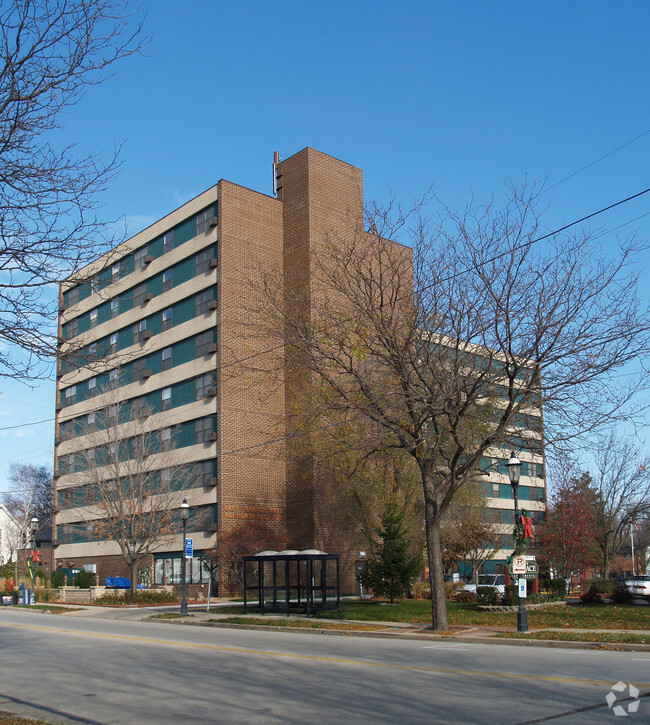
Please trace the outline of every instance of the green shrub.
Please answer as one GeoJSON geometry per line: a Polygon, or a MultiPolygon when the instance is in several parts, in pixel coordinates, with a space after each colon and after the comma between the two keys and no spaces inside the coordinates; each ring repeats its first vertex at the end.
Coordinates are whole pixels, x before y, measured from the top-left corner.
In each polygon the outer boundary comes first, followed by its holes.
{"type": "Polygon", "coordinates": [[[52,573],[51,582],[52,586],[57,588],[65,586],[65,576],[62,570],[58,569],[52,573]]]}
{"type": "Polygon", "coordinates": [[[549,593],[552,600],[562,600],[566,598],[567,586],[566,579],[560,578],[547,580],[547,585],[545,588],[549,593]]]}
{"type": "Polygon", "coordinates": [[[477,603],[477,595],[473,592],[461,590],[457,596],[457,600],[462,603],[477,603]]]}
{"type": "Polygon", "coordinates": [[[488,586],[477,588],[476,597],[479,605],[496,605],[498,598],[498,593],[496,588],[488,586]]]}
{"type": "Polygon", "coordinates": [[[590,585],[590,589],[599,594],[605,596],[611,595],[615,592],[617,588],[617,584],[615,581],[608,579],[592,579],[590,585]]]}
{"type": "Polygon", "coordinates": [[[615,603],[620,604],[634,604],[634,597],[628,589],[624,586],[619,586],[615,591],[611,597],[615,603]]]}
{"type": "Polygon", "coordinates": [[[430,587],[430,582],[428,579],[424,581],[417,581],[413,583],[412,590],[412,595],[414,599],[423,600],[429,599],[431,594],[430,587]]]}
{"type": "Polygon", "coordinates": [[[82,588],[90,588],[91,586],[95,586],[95,574],[91,572],[81,569],[75,578],[74,582],[77,587],[82,588]]]}
{"type": "MultiPolygon", "coordinates": [[[[161,591],[139,590],[134,593],[134,604],[141,605],[158,604],[175,603],[179,601],[179,597],[171,592],[161,591]]],[[[120,592],[108,592],[93,601],[98,604],[119,605],[130,604],[130,590],[120,590],[120,592]]]]}
{"type": "Polygon", "coordinates": [[[585,581],[585,591],[581,597],[581,601],[585,603],[602,603],[602,598],[614,596],[618,587],[616,582],[608,579],[594,579],[585,581]]]}
{"type": "Polygon", "coordinates": [[[505,587],[504,603],[509,606],[513,606],[518,604],[519,599],[518,590],[518,586],[515,584],[510,584],[505,587]]]}

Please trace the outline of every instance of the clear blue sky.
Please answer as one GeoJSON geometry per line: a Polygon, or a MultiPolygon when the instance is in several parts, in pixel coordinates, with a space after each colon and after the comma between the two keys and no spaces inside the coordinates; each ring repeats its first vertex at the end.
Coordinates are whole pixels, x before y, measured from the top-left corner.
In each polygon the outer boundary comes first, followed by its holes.
{"type": "MultiPolygon", "coordinates": [[[[308,145],[363,168],[366,199],[386,200],[390,192],[405,202],[432,187],[452,208],[499,194],[502,180],[542,179],[550,187],[650,129],[649,3],[645,2],[442,2],[330,1],[326,3],[201,0],[144,0],[147,32],[154,35],[145,55],[123,61],[105,84],[91,89],[66,118],[62,140],[79,143],[80,152],[108,153],[122,142],[122,171],[103,199],[106,217],[125,217],[133,234],[222,178],[271,194],[271,155],[276,148],[285,158],[308,145]]],[[[650,132],[548,191],[547,228],[555,228],[650,186],[650,132]]],[[[0,432],[0,492],[9,488],[7,476],[10,461],[52,465],[54,432],[52,422],[0,432]]],[[[54,417],[54,382],[45,382],[32,389],[11,381],[0,382],[0,428],[54,417]]],[[[611,229],[650,212],[650,194],[596,220],[591,228],[611,229]]],[[[619,229],[618,234],[635,232],[650,238],[650,215],[619,229]]],[[[642,285],[648,290],[650,264],[642,268],[642,285]]]]}

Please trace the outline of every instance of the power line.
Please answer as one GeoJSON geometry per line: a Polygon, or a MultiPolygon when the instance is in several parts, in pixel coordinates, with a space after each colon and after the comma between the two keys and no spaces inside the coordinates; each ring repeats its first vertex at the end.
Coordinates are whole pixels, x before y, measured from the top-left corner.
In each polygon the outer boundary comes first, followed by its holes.
{"type": "Polygon", "coordinates": [[[627,141],[611,151],[605,154],[583,167],[563,178],[549,187],[541,190],[536,196],[539,196],[546,193],[579,174],[595,165],[606,158],[616,153],[620,150],[645,136],[650,133],[650,128],[637,136],[627,141]]]}

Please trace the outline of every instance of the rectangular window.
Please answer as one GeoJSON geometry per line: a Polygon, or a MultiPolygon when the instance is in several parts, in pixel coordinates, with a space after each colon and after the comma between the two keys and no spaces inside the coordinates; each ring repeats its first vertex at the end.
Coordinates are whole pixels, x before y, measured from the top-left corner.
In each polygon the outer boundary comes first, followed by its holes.
{"type": "Polygon", "coordinates": [[[197,235],[206,232],[206,223],[208,216],[208,209],[198,213],[196,218],[197,226],[197,235]]]}
{"type": "Polygon", "coordinates": [[[210,442],[213,437],[213,419],[210,417],[196,420],[194,424],[195,432],[195,443],[210,442]]]}
{"type": "Polygon", "coordinates": [[[136,251],[134,257],[134,266],[136,270],[141,269],[145,266],[147,262],[145,261],[148,253],[148,247],[146,246],[137,250],[136,251]]]}
{"type": "Polygon", "coordinates": [[[141,397],[132,400],[131,407],[131,420],[142,420],[149,416],[150,410],[146,402],[145,398],[141,397]]]}
{"type": "Polygon", "coordinates": [[[109,419],[113,419],[117,418],[117,405],[110,405],[108,408],[108,417],[109,419]]]}
{"type": "Polygon", "coordinates": [[[118,333],[114,333],[110,335],[109,342],[109,354],[117,352],[118,348],[118,342],[119,338],[118,333]]]}
{"type": "Polygon", "coordinates": [[[91,398],[97,396],[97,378],[93,377],[88,380],[88,397],[91,398]]]}
{"type": "Polygon", "coordinates": [[[120,263],[117,263],[112,266],[111,273],[111,279],[113,282],[118,280],[120,277],[121,271],[121,267],[120,263]]]}
{"type": "Polygon", "coordinates": [[[111,388],[113,388],[117,386],[118,382],[118,373],[117,369],[114,369],[109,371],[109,384],[111,388]]]}
{"type": "Polygon", "coordinates": [[[167,370],[171,368],[172,364],[172,347],[167,347],[162,350],[162,371],[167,370]]]}
{"type": "Polygon", "coordinates": [[[89,432],[93,432],[95,430],[96,424],[96,413],[92,412],[87,414],[87,427],[89,432]]]}
{"type": "Polygon", "coordinates": [[[204,356],[213,352],[214,343],[213,342],[213,331],[207,331],[198,335],[194,338],[195,352],[195,359],[204,356]]]}
{"type": "Polygon", "coordinates": [[[59,424],[59,434],[62,439],[67,440],[74,437],[74,425],[72,421],[67,421],[59,424]]]}
{"type": "Polygon", "coordinates": [[[163,272],[162,279],[162,288],[163,292],[170,290],[172,288],[173,280],[173,269],[168,269],[163,272]]]}
{"type": "Polygon", "coordinates": [[[65,389],[65,401],[67,405],[75,404],[76,400],[77,391],[76,384],[65,389]]]}
{"type": "Polygon", "coordinates": [[[133,326],[132,333],[133,331],[133,339],[134,343],[141,342],[145,340],[146,338],[145,334],[147,326],[146,325],[146,320],[141,320],[133,326]]]}
{"type": "Polygon", "coordinates": [[[91,295],[97,294],[99,289],[99,280],[97,277],[93,277],[90,281],[90,289],[91,295]]]}
{"type": "Polygon", "coordinates": [[[134,306],[138,306],[144,304],[147,298],[147,284],[143,283],[135,287],[133,291],[133,302],[134,306]]]}
{"type": "Polygon", "coordinates": [[[72,288],[67,292],[66,296],[67,302],[67,306],[71,306],[79,302],[80,296],[80,290],[79,286],[77,286],[72,288]]]}
{"type": "Polygon", "coordinates": [[[162,329],[163,331],[167,330],[172,327],[172,308],[168,308],[162,311],[162,329]]]}
{"type": "Polygon", "coordinates": [[[214,470],[212,461],[203,461],[196,464],[194,470],[194,477],[196,485],[201,486],[213,486],[214,470]]]}
{"type": "Polygon", "coordinates": [[[213,387],[213,383],[212,376],[207,374],[200,377],[195,380],[195,401],[203,400],[207,396],[206,391],[213,387]]]}
{"type": "Polygon", "coordinates": [[[132,377],[132,381],[135,382],[141,381],[144,377],[144,372],[146,368],[146,362],[145,358],[139,358],[132,363],[131,369],[132,377]]]}
{"type": "Polygon", "coordinates": [[[163,451],[171,450],[172,445],[171,434],[171,428],[166,428],[161,430],[161,447],[163,451]]]}
{"type": "Polygon", "coordinates": [[[69,322],[65,325],[65,332],[64,336],[66,340],[76,336],[78,333],[78,319],[74,319],[69,322]]]}
{"type": "Polygon", "coordinates": [[[114,297],[111,301],[111,317],[117,317],[120,313],[120,297],[114,297]]]}
{"type": "Polygon", "coordinates": [[[195,270],[196,276],[204,273],[208,271],[212,268],[210,265],[210,261],[213,257],[213,252],[212,248],[208,248],[198,253],[195,258],[195,270]]]}
{"type": "Polygon", "coordinates": [[[89,361],[93,361],[97,359],[98,347],[97,342],[94,342],[89,345],[88,350],[88,359],[89,361]]]}
{"type": "Polygon", "coordinates": [[[89,325],[91,329],[97,326],[98,322],[98,309],[96,308],[91,310],[90,309],[89,318],[89,325]]]}
{"type": "Polygon", "coordinates": [[[210,306],[209,304],[212,300],[212,289],[206,289],[201,292],[197,293],[195,297],[195,317],[210,311],[210,306]]]}
{"type": "Polygon", "coordinates": [[[163,253],[166,253],[170,251],[174,248],[174,240],[173,229],[164,234],[163,239],[163,253]]]}
{"type": "Polygon", "coordinates": [[[172,403],[171,394],[171,387],[167,387],[161,390],[161,407],[163,411],[171,409],[171,401],[172,403]]]}

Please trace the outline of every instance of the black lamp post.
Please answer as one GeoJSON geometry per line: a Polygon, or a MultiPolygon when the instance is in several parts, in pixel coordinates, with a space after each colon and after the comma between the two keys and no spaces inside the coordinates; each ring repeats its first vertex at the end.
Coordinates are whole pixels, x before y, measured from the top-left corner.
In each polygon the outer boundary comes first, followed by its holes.
{"type": "Polygon", "coordinates": [[[183,535],[183,543],[181,553],[181,567],[182,593],[180,609],[181,616],[186,616],[188,613],[187,599],[186,595],[187,591],[186,578],[186,561],[185,552],[187,523],[189,515],[189,505],[184,498],[180,508],[180,515],[182,523],[183,535]]]}
{"type": "Polygon", "coordinates": [[[34,568],[36,563],[34,553],[36,546],[36,533],[38,529],[38,518],[33,517],[30,522],[31,539],[32,561],[30,569],[31,587],[31,603],[35,602],[35,572],[34,568]]]}
{"type": "MultiPolygon", "coordinates": [[[[515,537],[519,523],[518,490],[522,464],[513,451],[507,464],[508,468],[508,473],[513,493],[514,503],[514,525],[515,537]]],[[[517,633],[528,633],[527,612],[525,606],[525,598],[519,595],[519,603],[517,617],[517,633]]],[[[518,544],[515,544],[515,550],[513,553],[513,557],[521,553],[518,544]]]]}

